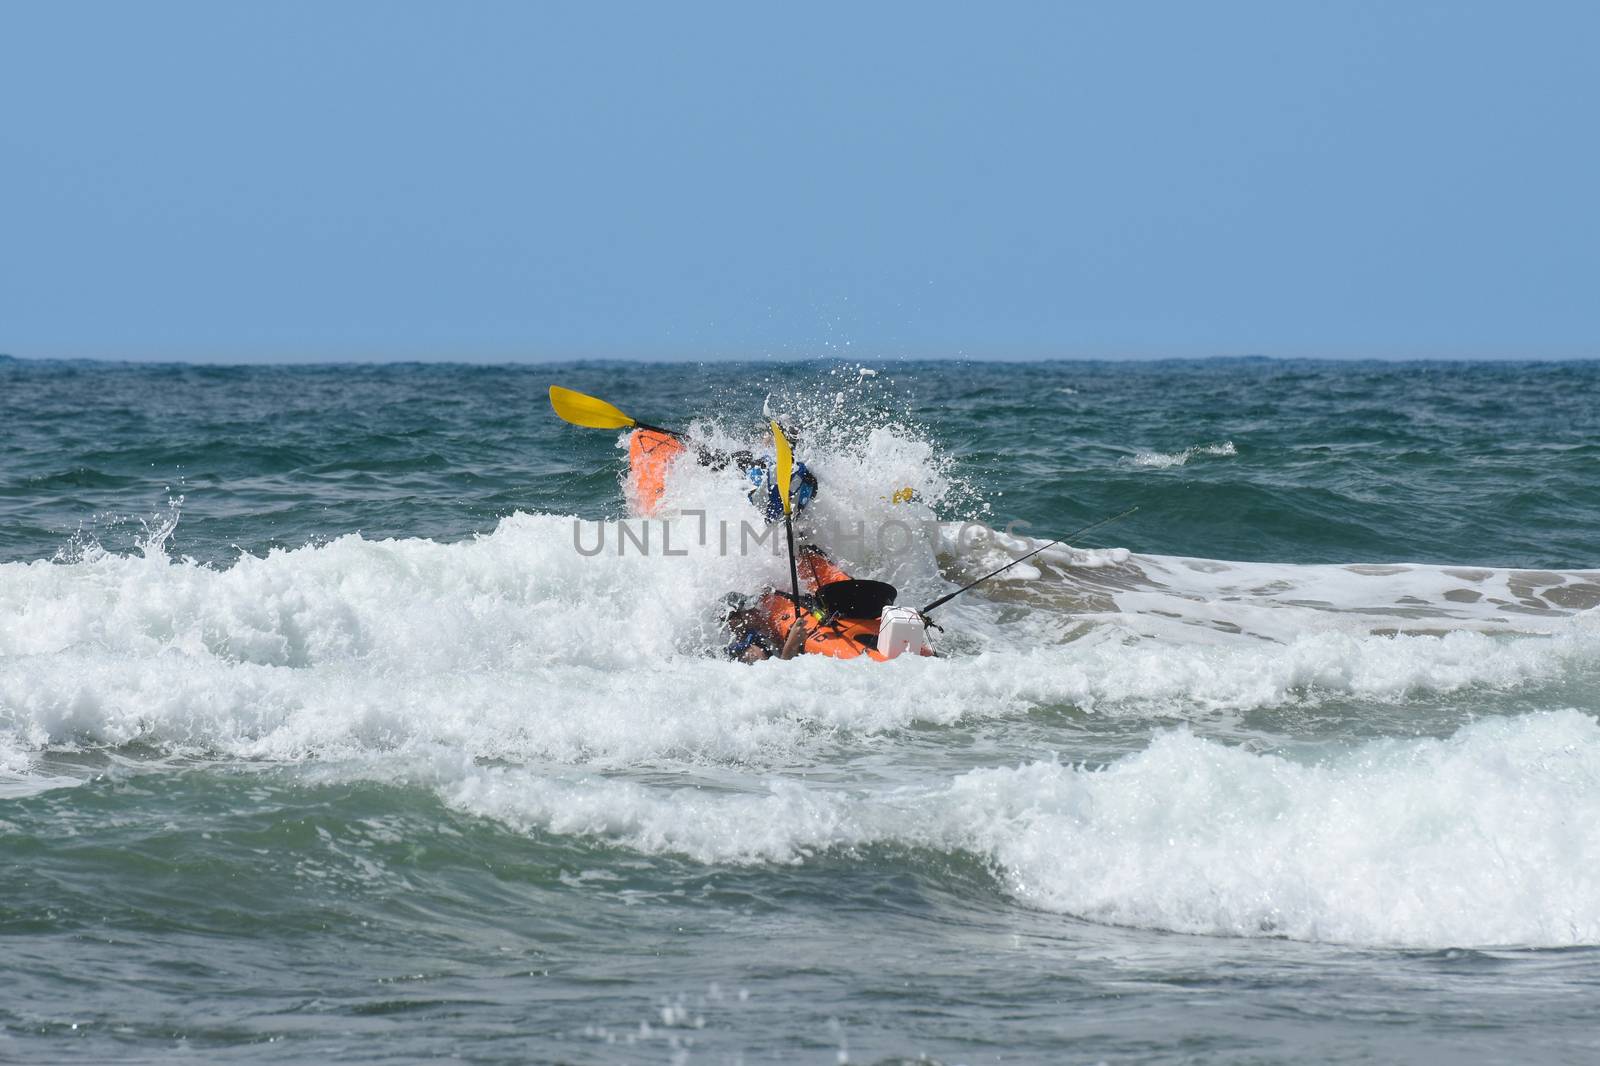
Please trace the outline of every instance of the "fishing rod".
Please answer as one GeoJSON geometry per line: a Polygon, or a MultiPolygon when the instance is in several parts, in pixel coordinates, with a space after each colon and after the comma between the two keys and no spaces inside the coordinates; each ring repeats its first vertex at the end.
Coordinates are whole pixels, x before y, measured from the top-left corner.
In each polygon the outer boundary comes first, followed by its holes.
{"type": "Polygon", "coordinates": [[[1022,556],[952,592],[933,601],[921,609],[919,613],[925,616],[957,596],[969,590],[982,582],[994,577],[1033,556],[1091,530],[1123,518],[1137,511],[1138,507],[1134,506],[1118,514],[1097,521],[1074,531],[1029,552],[1022,556]]]}

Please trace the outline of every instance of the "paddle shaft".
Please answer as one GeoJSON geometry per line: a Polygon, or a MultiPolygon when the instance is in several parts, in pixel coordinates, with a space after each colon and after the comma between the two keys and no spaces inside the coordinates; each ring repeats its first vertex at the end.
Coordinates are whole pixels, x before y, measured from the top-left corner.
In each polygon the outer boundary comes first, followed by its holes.
{"type": "Polygon", "coordinates": [[[1136,505],[1116,515],[1105,518],[1085,526],[1033,550],[1003,566],[942,597],[937,599],[921,609],[919,613],[925,615],[982,582],[994,577],[1033,556],[1049,548],[1094,529],[1124,517],[1138,510],[1136,505]]]}
{"type": "Polygon", "coordinates": [[[785,522],[788,546],[793,598],[796,609],[796,620],[799,621],[801,606],[794,533],[793,529],[792,518],[789,514],[785,514],[785,522]]]}

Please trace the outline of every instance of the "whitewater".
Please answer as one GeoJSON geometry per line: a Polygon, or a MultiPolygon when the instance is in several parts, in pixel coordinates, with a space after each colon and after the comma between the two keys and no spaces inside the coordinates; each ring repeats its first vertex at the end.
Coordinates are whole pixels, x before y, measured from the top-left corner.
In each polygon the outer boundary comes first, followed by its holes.
{"type": "Polygon", "coordinates": [[[7,365],[6,557],[0,564],[0,929],[19,961],[0,1005],[0,1055],[170,1056],[393,1059],[459,1053],[484,1061],[1007,1061],[1363,1059],[1382,1024],[1413,1058],[1581,1060],[1595,1049],[1585,1004],[1600,973],[1600,577],[1593,544],[1592,426],[1548,404],[1496,412],[1578,371],[1464,370],[1244,364],[1167,366],[1190,386],[1155,404],[1156,368],[1102,365],[743,368],[717,403],[700,399],[706,368],[197,370],[7,365]],[[624,439],[558,425],[536,397],[548,382],[684,411],[691,434],[717,448],[747,443],[763,400],[789,412],[823,488],[801,529],[853,573],[894,582],[902,603],[920,604],[1129,501],[1138,517],[1041,554],[940,610],[936,659],[732,663],[721,657],[720,597],[787,580],[776,544],[732,552],[705,530],[749,517],[740,484],[693,462],[675,467],[661,517],[631,514],[620,479],[624,439]],[[1433,457],[1427,439],[1482,441],[1502,429],[1497,458],[1433,457]],[[517,419],[486,415],[488,396],[526,398],[517,419]],[[51,403],[86,411],[64,445],[51,403]],[[1070,424],[1074,448],[1044,447],[1039,427],[1070,424]],[[381,413],[353,430],[340,405],[381,413]]]}

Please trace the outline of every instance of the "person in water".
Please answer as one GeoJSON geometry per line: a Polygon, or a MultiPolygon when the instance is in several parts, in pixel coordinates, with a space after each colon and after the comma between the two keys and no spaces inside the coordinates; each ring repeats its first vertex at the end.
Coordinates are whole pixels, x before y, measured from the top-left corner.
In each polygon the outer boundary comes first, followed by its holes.
{"type": "Polygon", "coordinates": [[[806,633],[803,619],[797,619],[779,647],[769,622],[760,611],[758,598],[732,593],[723,600],[727,608],[725,622],[734,639],[723,651],[727,657],[739,662],[752,663],[775,657],[785,661],[793,658],[803,650],[806,633]]]}
{"type": "MultiPolygon", "coordinates": [[[[776,475],[776,459],[773,439],[769,429],[766,439],[767,453],[759,457],[748,451],[725,453],[696,446],[696,457],[701,464],[720,471],[731,465],[737,467],[749,483],[747,497],[769,524],[783,519],[783,506],[776,475]]],[[[793,513],[797,514],[809,505],[816,496],[819,485],[817,478],[802,461],[795,461],[790,480],[790,496],[793,513]]],[[[794,433],[784,426],[785,434],[792,440],[796,439],[794,433]]]]}
{"type": "Polygon", "coordinates": [[[749,596],[734,592],[724,596],[724,623],[733,638],[723,651],[728,658],[744,662],[753,662],[771,658],[787,660],[804,651],[804,644],[811,632],[806,625],[807,615],[820,626],[827,624],[817,595],[824,586],[848,580],[848,576],[818,546],[802,545],[797,552],[797,570],[806,593],[802,594],[800,615],[781,642],[770,618],[762,608],[763,594],[749,596]]]}
{"type": "MultiPolygon", "coordinates": [[[[728,658],[747,663],[773,658],[788,660],[803,652],[807,633],[804,610],[781,638],[760,606],[760,597],[731,593],[723,599],[726,609],[724,621],[733,638],[724,651],[728,658]]],[[[747,497],[769,524],[784,518],[783,504],[776,476],[775,444],[769,429],[766,440],[769,453],[758,458],[749,452],[721,453],[698,452],[699,462],[719,470],[735,464],[748,481],[747,497]]],[[[818,547],[803,544],[798,551],[798,569],[813,592],[821,585],[844,576],[818,547]]],[[[817,497],[818,480],[803,462],[795,461],[789,487],[792,513],[799,514],[817,497]]],[[[786,436],[793,439],[796,434],[784,426],[786,436]]]]}
{"type": "MultiPolygon", "coordinates": [[[[744,473],[752,485],[746,493],[751,503],[761,512],[768,523],[778,522],[784,515],[782,500],[775,474],[776,458],[764,457],[747,468],[744,473]]],[[[790,497],[793,511],[796,515],[811,503],[817,493],[818,481],[803,462],[795,461],[790,482],[790,497]]]]}

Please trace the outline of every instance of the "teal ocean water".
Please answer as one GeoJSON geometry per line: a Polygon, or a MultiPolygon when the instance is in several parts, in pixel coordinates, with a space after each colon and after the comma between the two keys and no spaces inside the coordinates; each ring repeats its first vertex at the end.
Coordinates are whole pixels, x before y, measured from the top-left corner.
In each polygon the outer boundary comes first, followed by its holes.
{"type": "Polygon", "coordinates": [[[59,1061],[738,1063],[1593,1061],[1600,1050],[1600,493],[1600,364],[1185,362],[213,367],[0,361],[0,1060],[59,1061]],[[689,462],[674,468],[657,518],[630,514],[622,434],[568,427],[549,412],[551,383],[591,393],[720,448],[757,444],[763,405],[790,421],[821,489],[801,528],[858,576],[893,581],[904,603],[921,604],[1037,544],[1134,505],[1138,513],[1033,559],[940,610],[937,659],[736,664],[720,658],[719,598],[786,580],[786,562],[764,547],[724,549],[713,531],[754,518],[736,478],[689,462]]]}

